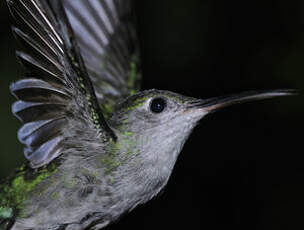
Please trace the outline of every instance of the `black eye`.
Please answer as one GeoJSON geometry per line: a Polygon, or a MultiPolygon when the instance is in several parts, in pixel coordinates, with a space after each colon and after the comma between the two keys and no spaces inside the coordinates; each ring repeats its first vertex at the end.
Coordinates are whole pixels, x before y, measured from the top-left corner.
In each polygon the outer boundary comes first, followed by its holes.
{"type": "Polygon", "coordinates": [[[157,98],[153,99],[150,105],[150,110],[154,113],[160,113],[165,109],[166,105],[166,101],[162,98],[157,98]]]}

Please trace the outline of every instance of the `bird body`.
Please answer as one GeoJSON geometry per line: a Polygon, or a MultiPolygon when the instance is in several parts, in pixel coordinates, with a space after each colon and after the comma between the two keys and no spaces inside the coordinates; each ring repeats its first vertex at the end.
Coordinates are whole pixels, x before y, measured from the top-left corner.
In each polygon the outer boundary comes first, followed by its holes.
{"type": "Polygon", "coordinates": [[[3,192],[11,197],[7,206],[16,207],[23,220],[20,224],[16,224],[14,229],[30,228],[42,225],[41,229],[47,229],[48,225],[55,226],[58,222],[62,225],[77,225],[80,230],[97,221],[101,227],[116,219],[125,212],[132,209],[138,205],[146,202],[156,195],[166,185],[178,155],[181,150],[185,140],[195,125],[195,122],[178,124],[186,118],[199,120],[203,113],[195,115],[186,111],[188,107],[178,107],[183,104],[174,103],[189,103],[195,100],[165,91],[151,90],[132,96],[118,107],[109,123],[117,136],[117,140],[103,141],[103,137],[99,133],[83,127],[76,127],[80,123],[68,125],[65,136],[65,145],[74,147],[62,153],[63,157],[58,163],[56,160],[45,168],[32,169],[29,165],[18,170],[13,178],[9,179],[10,185],[5,185],[3,192]],[[148,120],[146,111],[149,107],[150,101],[154,96],[172,98],[172,107],[175,106],[181,117],[166,114],[160,123],[158,117],[154,118],[152,113],[148,120]],[[80,132],[84,132],[83,128],[87,130],[86,135],[76,135],[80,132]],[[164,135],[159,135],[160,131],[164,135]]]}
{"type": "Polygon", "coordinates": [[[140,71],[139,52],[131,1],[123,0],[66,0],[62,1],[58,0],[7,0],[11,12],[17,24],[13,29],[14,34],[24,47],[24,51],[17,52],[18,57],[29,73],[27,77],[12,84],[11,90],[18,100],[12,107],[14,115],[24,123],[18,134],[18,138],[25,146],[24,152],[27,162],[6,180],[0,187],[0,229],[63,230],[100,229],[119,218],[123,214],[148,201],[159,193],[167,183],[183,146],[193,129],[204,116],[223,107],[242,102],[292,94],[291,90],[259,91],[249,91],[241,94],[204,100],[184,96],[169,91],[153,90],[139,91],[140,71]]]}

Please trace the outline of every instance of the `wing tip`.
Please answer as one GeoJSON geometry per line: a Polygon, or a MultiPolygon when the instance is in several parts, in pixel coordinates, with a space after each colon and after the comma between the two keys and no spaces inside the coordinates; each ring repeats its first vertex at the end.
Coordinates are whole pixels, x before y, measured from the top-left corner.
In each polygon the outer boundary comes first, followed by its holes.
{"type": "Polygon", "coordinates": [[[16,96],[15,92],[17,88],[17,82],[19,81],[15,81],[15,82],[10,83],[9,88],[10,92],[14,97],[18,99],[17,94],[16,96]]]}
{"type": "Polygon", "coordinates": [[[31,151],[30,152],[31,148],[24,152],[25,157],[30,161],[30,166],[33,168],[38,168],[43,166],[46,165],[52,161],[52,160],[60,155],[62,150],[59,146],[61,142],[62,142],[64,138],[62,136],[58,136],[48,141],[43,144],[37,149],[33,150],[35,151],[31,151]]]}
{"type": "Polygon", "coordinates": [[[11,109],[12,114],[20,121],[23,122],[23,121],[22,117],[18,115],[18,113],[20,110],[19,108],[21,103],[23,102],[19,100],[17,101],[16,101],[12,104],[11,109]]]}

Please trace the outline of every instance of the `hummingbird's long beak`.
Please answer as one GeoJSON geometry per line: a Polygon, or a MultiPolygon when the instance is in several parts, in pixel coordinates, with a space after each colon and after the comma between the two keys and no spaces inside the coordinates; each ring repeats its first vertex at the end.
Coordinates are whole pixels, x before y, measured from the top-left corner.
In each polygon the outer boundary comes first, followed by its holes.
{"type": "Polygon", "coordinates": [[[202,110],[205,114],[217,111],[218,110],[227,107],[231,105],[252,101],[270,98],[281,96],[286,96],[293,95],[297,94],[295,90],[287,89],[281,89],[280,90],[276,90],[254,91],[247,91],[239,94],[231,95],[220,97],[216,97],[208,99],[202,100],[198,100],[193,102],[189,105],[188,109],[197,109],[202,110]]]}

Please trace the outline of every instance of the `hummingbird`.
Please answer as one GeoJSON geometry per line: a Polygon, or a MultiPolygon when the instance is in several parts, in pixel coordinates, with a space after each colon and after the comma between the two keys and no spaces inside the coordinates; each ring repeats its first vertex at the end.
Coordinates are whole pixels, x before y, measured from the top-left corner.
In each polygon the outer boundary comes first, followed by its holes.
{"type": "Polygon", "coordinates": [[[140,55],[133,1],[126,0],[7,0],[7,4],[15,22],[11,29],[22,48],[15,53],[26,70],[25,77],[11,84],[10,89],[17,100],[12,106],[12,112],[23,124],[18,133],[18,139],[24,146],[25,163],[14,171],[0,186],[0,229],[25,230],[69,230],[100,229],[117,220],[123,214],[131,211],[136,207],[149,201],[163,190],[169,179],[179,154],[193,129],[204,116],[228,106],[244,102],[281,96],[292,95],[295,91],[286,89],[259,91],[248,91],[238,94],[206,99],[198,99],[163,90],[140,90],[141,74],[140,55]]]}

